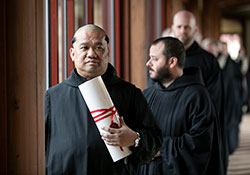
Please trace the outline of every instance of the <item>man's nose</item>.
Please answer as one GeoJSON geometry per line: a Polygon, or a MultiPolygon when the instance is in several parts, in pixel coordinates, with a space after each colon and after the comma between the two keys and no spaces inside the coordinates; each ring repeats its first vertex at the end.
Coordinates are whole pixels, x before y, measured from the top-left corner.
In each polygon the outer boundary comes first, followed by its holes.
{"type": "Polygon", "coordinates": [[[151,59],[150,59],[146,62],[146,66],[149,67],[150,67],[151,63],[151,59]]]}
{"type": "Polygon", "coordinates": [[[88,52],[87,56],[90,57],[95,57],[96,55],[95,49],[90,47],[88,51],[88,52]]]}
{"type": "Polygon", "coordinates": [[[186,31],[187,30],[183,27],[181,27],[180,30],[181,33],[185,33],[186,31]]]}

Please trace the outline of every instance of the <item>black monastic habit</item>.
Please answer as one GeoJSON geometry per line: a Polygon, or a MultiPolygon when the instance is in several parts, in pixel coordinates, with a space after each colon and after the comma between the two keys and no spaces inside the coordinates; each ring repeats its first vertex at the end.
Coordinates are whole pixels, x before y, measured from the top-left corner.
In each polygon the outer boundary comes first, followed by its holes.
{"type": "Polygon", "coordinates": [[[120,116],[123,116],[125,122],[131,129],[140,133],[141,137],[140,144],[138,148],[130,147],[133,153],[127,158],[114,163],[101,136],[81,94],[78,86],[87,80],[78,75],[75,69],[72,72],[70,77],[63,82],[51,88],[46,92],[45,99],[45,120],[46,138],[45,142],[46,152],[46,175],[56,174],[85,175],[119,175],[132,174],[136,172],[139,163],[149,162],[161,146],[161,133],[154,120],[154,118],[141,91],[133,85],[118,78],[113,67],[109,64],[108,69],[102,77],[113,102],[120,116]]]}
{"type": "Polygon", "coordinates": [[[222,72],[215,57],[211,54],[200,47],[197,42],[194,42],[191,46],[191,47],[186,50],[186,55],[185,68],[192,67],[199,67],[201,71],[203,80],[208,90],[216,104],[217,110],[223,110],[223,79],[222,72]]]}
{"type": "Polygon", "coordinates": [[[160,84],[156,84],[143,92],[154,115],[158,125],[162,132],[163,144],[160,150],[161,156],[152,160],[150,164],[142,165],[137,175],[220,175],[224,174],[224,170],[221,153],[222,147],[217,112],[209,94],[202,81],[199,69],[195,68],[184,69],[184,75],[176,79],[169,87],[165,88],[160,84]]]}
{"type": "Polygon", "coordinates": [[[225,94],[225,113],[227,117],[227,126],[228,139],[229,153],[232,154],[238,146],[239,140],[239,123],[240,125],[242,115],[243,97],[242,76],[240,68],[240,65],[233,61],[229,55],[226,59],[226,63],[224,67],[223,68],[223,76],[225,88],[224,92],[225,94]]]}
{"type": "Polygon", "coordinates": [[[220,128],[222,136],[223,150],[224,167],[225,171],[227,170],[228,162],[228,158],[229,154],[228,149],[228,138],[227,129],[228,131],[227,118],[229,118],[225,115],[224,96],[224,88],[223,75],[218,63],[215,57],[210,53],[201,48],[195,40],[194,42],[186,51],[186,55],[185,68],[192,67],[199,67],[201,71],[203,80],[212,98],[216,105],[216,108],[218,112],[218,116],[220,124],[220,128]]]}

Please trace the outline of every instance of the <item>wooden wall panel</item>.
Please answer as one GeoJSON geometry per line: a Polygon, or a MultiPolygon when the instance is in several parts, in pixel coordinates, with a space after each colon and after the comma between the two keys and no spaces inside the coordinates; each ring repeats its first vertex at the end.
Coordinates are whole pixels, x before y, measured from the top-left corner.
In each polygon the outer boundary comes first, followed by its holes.
{"type": "Polygon", "coordinates": [[[44,132],[43,128],[44,122],[44,117],[43,113],[44,109],[43,100],[45,85],[44,76],[45,78],[45,71],[44,63],[45,59],[44,54],[44,39],[43,1],[35,0],[14,0],[10,1],[6,1],[6,10],[7,14],[6,27],[6,39],[7,43],[6,52],[7,89],[7,108],[8,122],[7,126],[8,130],[8,174],[44,174],[44,150],[44,132]]]}
{"type": "MultiPolygon", "coordinates": [[[[33,97],[36,101],[36,126],[37,127],[33,128],[37,133],[37,141],[36,145],[37,149],[37,175],[45,175],[45,118],[44,103],[45,101],[44,96],[46,87],[45,83],[46,81],[45,74],[46,76],[45,69],[45,16],[45,8],[44,10],[45,5],[45,1],[36,0],[36,36],[35,34],[36,40],[36,66],[36,97],[33,97]]],[[[30,59],[32,59],[31,56],[30,59]]]]}
{"type": "Polygon", "coordinates": [[[120,40],[121,32],[121,26],[120,21],[121,21],[120,17],[121,11],[120,5],[121,5],[120,1],[114,1],[114,27],[115,35],[114,33],[115,40],[114,38],[115,52],[115,66],[117,73],[117,74],[120,78],[121,74],[121,52],[120,54],[121,46],[120,40]]]}
{"type": "MultiPolygon", "coordinates": [[[[71,41],[73,37],[75,29],[74,28],[74,0],[68,0],[67,3],[67,50],[69,50],[72,46],[71,41]]],[[[69,77],[70,76],[73,69],[74,69],[74,65],[71,59],[69,52],[68,51],[67,59],[68,57],[67,62],[67,77],[69,77]]]]}
{"type": "Polygon", "coordinates": [[[6,15],[5,4],[6,0],[2,0],[1,2],[0,0],[0,25],[1,23],[0,32],[0,105],[0,155],[0,174],[2,175],[6,175],[7,173],[7,97],[6,93],[7,89],[6,82],[7,81],[6,76],[6,29],[5,31],[6,23],[6,15]]]}
{"type": "Polygon", "coordinates": [[[165,0],[166,2],[166,13],[165,11],[166,15],[166,28],[170,28],[172,25],[173,12],[172,8],[173,10],[173,0],[165,0]]]}
{"type": "Polygon", "coordinates": [[[58,46],[58,1],[54,0],[48,2],[50,2],[50,17],[49,15],[50,23],[50,54],[51,60],[50,58],[50,63],[51,71],[50,69],[51,76],[50,85],[48,86],[53,86],[57,84],[58,84],[59,80],[58,71],[58,49],[56,49],[58,46]]]}
{"type": "Polygon", "coordinates": [[[23,173],[29,173],[36,174],[37,160],[37,130],[34,128],[37,126],[36,111],[36,92],[36,51],[34,47],[36,42],[35,37],[35,1],[29,0],[29,4],[26,0],[22,1],[13,0],[15,1],[7,1],[7,14],[8,18],[7,23],[7,47],[7,59],[7,80],[8,92],[7,91],[8,100],[8,172],[14,174],[23,173]]]}
{"type": "Polygon", "coordinates": [[[177,11],[178,12],[180,10],[184,9],[183,3],[182,0],[165,0],[166,2],[165,1],[166,5],[166,28],[170,28],[172,25],[173,21],[173,17],[177,11]]]}
{"type": "Polygon", "coordinates": [[[202,9],[201,9],[199,4],[203,1],[201,0],[194,0],[190,1],[187,1],[189,2],[185,4],[184,2],[186,9],[192,12],[196,18],[196,22],[198,27],[201,29],[201,19],[202,21],[201,16],[202,9]]]}
{"type": "Polygon", "coordinates": [[[145,65],[147,58],[146,52],[148,48],[146,48],[146,28],[145,30],[146,22],[146,0],[132,0],[130,1],[131,15],[131,25],[130,23],[131,31],[131,41],[130,45],[131,55],[131,82],[137,85],[139,88],[144,89],[146,86],[146,70],[145,65]]]}
{"type": "Polygon", "coordinates": [[[218,2],[217,0],[213,0],[209,1],[210,2],[204,0],[203,3],[203,7],[201,21],[201,29],[203,37],[204,38],[209,37],[217,39],[219,39],[220,31],[220,27],[221,17],[220,10],[218,6],[218,2]]]}
{"type": "Polygon", "coordinates": [[[131,79],[130,66],[130,57],[131,59],[130,50],[130,11],[130,1],[128,0],[126,1],[121,1],[121,16],[122,20],[121,25],[121,50],[120,48],[121,54],[121,78],[122,78],[127,81],[130,81],[131,79]]]}
{"type": "Polygon", "coordinates": [[[185,8],[183,4],[183,0],[171,0],[172,2],[172,10],[171,8],[172,12],[172,18],[175,14],[176,13],[181,10],[184,10],[185,8]]]}

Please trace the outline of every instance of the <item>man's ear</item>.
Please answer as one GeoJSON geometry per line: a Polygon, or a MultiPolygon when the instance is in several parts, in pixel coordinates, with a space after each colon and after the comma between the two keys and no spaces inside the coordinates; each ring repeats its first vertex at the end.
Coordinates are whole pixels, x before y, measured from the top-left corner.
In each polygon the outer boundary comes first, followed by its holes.
{"type": "Polygon", "coordinates": [[[169,67],[172,68],[176,67],[178,62],[178,58],[176,57],[171,57],[170,59],[169,57],[168,64],[169,62],[169,67]]]}
{"type": "Polygon", "coordinates": [[[108,58],[110,58],[110,48],[111,47],[107,46],[107,50],[108,54],[107,52],[108,58]]]}
{"type": "Polygon", "coordinates": [[[70,48],[69,50],[70,56],[72,61],[74,62],[75,58],[75,52],[74,48],[70,48]]]}
{"type": "Polygon", "coordinates": [[[199,30],[198,26],[195,26],[195,33],[196,35],[199,31],[199,30]]]}

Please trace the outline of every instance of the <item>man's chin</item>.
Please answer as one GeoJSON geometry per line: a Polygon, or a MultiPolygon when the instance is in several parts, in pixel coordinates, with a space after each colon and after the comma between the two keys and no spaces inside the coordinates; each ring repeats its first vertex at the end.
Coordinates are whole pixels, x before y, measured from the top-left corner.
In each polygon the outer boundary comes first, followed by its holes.
{"type": "Polygon", "coordinates": [[[185,45],[188,41],[187,39],[182,38],[178,39],[185,45]]]}
{"type": "Polygon", "coordinates": [[[151,80],[155,82],[158,82],[159,81],[157,77],[150,76],[151,80]]]}
{"type": "Polygon", "coordinates": [[[97,70],[100,69],[100,65],[96,63],[89,63],[85,65],[85,67],[88,71],[92,72],[97,70]]]}

